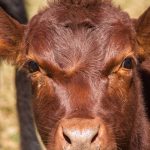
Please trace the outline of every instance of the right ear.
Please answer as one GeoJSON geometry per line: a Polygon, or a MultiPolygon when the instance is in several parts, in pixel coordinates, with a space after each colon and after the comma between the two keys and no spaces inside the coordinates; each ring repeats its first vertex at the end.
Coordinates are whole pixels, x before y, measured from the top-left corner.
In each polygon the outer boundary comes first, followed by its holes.
{"type": "Polygon", "coordinates": [[[25,26],[21,24],[9,16],[0,8],[0,59],[10,61],[8,62],[15,63],[18,57],[21,52],[21,47],[23,40],[24,33],[25,29],[25,26]]]}

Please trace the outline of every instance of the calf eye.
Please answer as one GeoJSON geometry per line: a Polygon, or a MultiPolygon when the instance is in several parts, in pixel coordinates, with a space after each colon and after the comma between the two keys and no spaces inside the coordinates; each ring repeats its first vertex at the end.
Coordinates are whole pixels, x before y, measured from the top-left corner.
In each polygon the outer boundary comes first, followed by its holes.
{"type": "Polygon", "coordinates": [[[40,70],[39,67],[39,66],[36,62],[31,60],[32,61],[28,61],[27,63],[28,69],[30,73],[33,73],[40,70]]]}
{"type": "Polygon", "coordinates": [[[125,59],[122,64],[122,67],[126,69],[132,69],[133,67],[133,62],[132,58],[125,58],[125,59]]]}

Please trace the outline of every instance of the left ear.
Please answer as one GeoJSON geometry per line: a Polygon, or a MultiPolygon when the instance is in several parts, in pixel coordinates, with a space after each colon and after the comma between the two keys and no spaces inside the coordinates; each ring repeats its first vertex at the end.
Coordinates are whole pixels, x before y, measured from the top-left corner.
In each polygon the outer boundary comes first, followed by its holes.
{"type": "Polygon", "coordinates": [[[147,115],[150,120],[150,95],[149,91],[150,87],[150,7],[143,13],[144,14],[140,16],[138,20],[133,20],[136,22],[134,22],[136,29],[137,35],[137,39],[139,43],[142,48],[142,55],[144,52],[144,60],[141,64],[139,70],[140,75],[143,87],[142,89],[143,93],[145,106],[147,115]]]}
{"type": "Polygon", "coordinates": [[[137,35],[137,39],[140,44],[144,50],[144,55],[146,58],[150,58],[150,6],[139,18],[136,22],[135,24],[136,28],[137,35]]]}
{"type": "Polygon", "coordinates": [[[14,63],[16,62],[19,55],[20,54],[21,54],[22,49],[21,45],[22,47],[23,36],[24,38],[25,25],[23,25],[18,22],[9,16],[0,8],[0,59],[10,61],[8,62],[14,63]]]}

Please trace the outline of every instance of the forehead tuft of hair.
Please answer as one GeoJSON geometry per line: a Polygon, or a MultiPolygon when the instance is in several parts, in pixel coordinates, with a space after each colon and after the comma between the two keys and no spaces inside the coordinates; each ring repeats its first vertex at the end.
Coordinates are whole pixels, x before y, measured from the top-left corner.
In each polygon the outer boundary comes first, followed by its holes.
{"type": "Polygon", "coordinates": [[[103,0],[59,0],[57,1],[63,4],[77,5],[83,6],[96,5],[96,4],[101,2],[103,0]]]}

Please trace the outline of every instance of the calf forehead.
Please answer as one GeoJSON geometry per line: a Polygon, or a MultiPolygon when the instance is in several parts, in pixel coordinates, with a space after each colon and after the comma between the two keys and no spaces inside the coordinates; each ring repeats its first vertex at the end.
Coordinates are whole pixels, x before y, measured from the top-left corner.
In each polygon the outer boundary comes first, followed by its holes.
{"type": "Polygon", "coordinates": [[[126,46],[131,46],[131,41],[134,37],[134,32],[131,21],[126,13],[123,13],[118,9],[111,7],[111,4],[102,3],[92,9],[82,8],[78,7],[74,7],[57,6],[55,9],[55,5],[42,12],[42,13],[34,17],[29,26],[27,38],[28,43],[30,43],[29,47],[29,51],[34,54],[44,58],[47,61],[52,61],[56,63],[65,68],[70,67],[82,63],[90,65],[89,63],[96,67],[104,64],[98,64],[105,61],[105,58],[109,58],[114,56],[121,51],[125,49],[126,46]]]}

